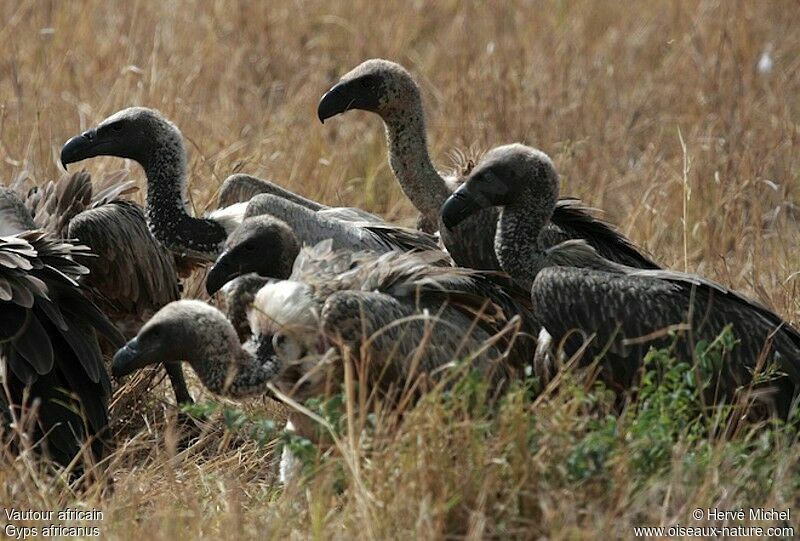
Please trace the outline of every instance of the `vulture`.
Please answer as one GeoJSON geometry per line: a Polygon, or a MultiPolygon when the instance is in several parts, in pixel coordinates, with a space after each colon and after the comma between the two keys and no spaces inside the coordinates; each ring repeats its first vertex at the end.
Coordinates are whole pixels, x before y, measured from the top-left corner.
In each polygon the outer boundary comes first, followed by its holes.
{"type": "Polygon", "coordinates": [[[329,207],[315,211],[287,199],[269,194],[261,194],[253,197],[248,203],[242,223],[229,236],[220,255],[208,275],[206,283],[208,293],[212,294],[221,288],[225,283],[239,275],[254,272],[265,277],[284,279],[289,277],[294,259],[299,251],[299,244],[315,244],[330,239],[335,249],[356,251],[367,250],[381,253],[396,250],[411,251],[440,250],[434,236],[419,231],[389,224],[376,216],[357,208],[329,207]]]}
{"type": "Polygon", "coordinates": [[[294,193],[263,179],[245,174],[238,173],[230,176],[224,181],[218,196],[218,208],[224,208],[242,202],[247,202],[259,194],[270,194],[292,202],[313,211],[325,210],[329,207],[294,193]]]}
{"type": "MultiPolygon", "coordinates": [[[[384,122],[388,141],[389,162],[399,184],[414,206],[420,211],[422,227],[432,233],[439,225],[439,209],[460,183],[458,176],[444,176],[435,169],[429,156],[423,108],[420,88],[406,69],[396,63],[381,59],[372,59],[364,62],[345,75],[321,99],[318,106],[318,116],[321,122],[352,109],[360,109],[378,114],[384,122]]],[[[655,269],[659,266],[608,224],[594,217],[589,209],[574,199],[562,199],[557,202],[551,217],[554,230],[563,239],[584,239],[606,258],[633,267],[655,269]]],[[[501,268],[495,254],[493,242],[498,213],[493,207],[471,214],[455,232],[440,227],[441,240],[457,265],[478,269],[497,270],[501,268]]]]}
{"type": "MultiPolygon", "coordinates": [[[[213,392],[236,398],[265,394],[270,384],[300,400],[323,393],[328,382],[338,385],[342,377],[340,358],[344,351],[354,354],[365,353],[370,367],[365,377],[386,392],[396,392],[408,384],[420,391],[428,381],[446,378],[454,361],[465,360],[498,387],[520,372],[531,358],[534,343],[518,329],[529,329],[530,304],[526,293],[501,275],[451,267],[444,251],[413,252],[393,251],[385,253],[334,250],[332,239],[303,249],[291,228],[273,217],[261,216],[272,224],[262,230],[262,240],[276,259],[270,274],[285,276],[287,265],[293,264],[289,279],[269,282],[256,292],[247,310],[250,338],[241,345],[241,314],[231,322],[216,309],[197,301],[179,301],[166,306],[114,357],[113,372],[120,376],[162,359],[186,359],[206,387],[213,392]]],[[[298,464],[286,447],[281,458],[280,479],[285,484],[298,464]]],[[[230,282],[231,287],[254,277],[249,274],[230,282]]],[[[293,431],[298,419],[290,420],[286,428],[293,431]]]]}
{"type": "Polygon", "coordinates": [[[233,325],[215,308],[198,301],[177,301],[160,310],[114,357],[113,373],[120,376],[160,360],[187,360],[209,391],[237,398],[263,394],[270,383],[300,400],[322,393],[329,378],[341,377],[339,358],[346,351],[355,355],[366,353],[371,362],[369,377],[382,388],[401,387],[410,379],[440,379],[447,374],[453,360],[465,360],[497,385],[502,385],[528,357],[516,340],[520,321],[513,315],[530,306],[528,295],[501,281],[501,276],[442,265],[443,252],[390,252],[382,254],[334,250],[329,240],[301,250],[289,279],[268,283],[257,292],[249,317],[252,337],[241,346],[233,325]]]}
{"type": "MultiPolygon", "coordinates": [[[[148,224],[155,238],[175,254],[194,263],[210,262],[215,259],[228,235],[241,221],[246,204],[239,202],[223,207],[202,218],[189,215],[185,198],[187,174],[187,156],[182,135],[178,128],[157,111],[142,107],[131,107],[115,113],[96,126],[68,140],[61,149],[61,160],[64,167],[71,163],[98,156],[113,156],[134,160],[144,169],[147,179],[147,188],[145,212],[148,224]]],[[[311,203],[271,183],[245,175],[233,175],[223,186],[221,197],[226,201],[234,201],[260,191],[311,203]]]]}
{"type": "Polygon", "coordinates": [[[247,206],[242,223],[229,235],[223,246],[223,250],[206,277],[206,290],[211,296],[225,286],[224,293],[227,315],[236,329],[240,339],[245,339],[249,332],[244,315],[256,292],[269,279],[288,279],[295,259],[302,243],[313,245],[329,238],[337,249],[384,251],[397,250],[440,250],[434,237],[422,232],[389,224],[376,216],[356,208],[326,207],[315,210],[291,199],[271,194],[260,194],[252,197],[247,206]]]}
{"type": "MultiPolygon", "coordinates": [[[[66,467],[80,454],[87,450],[94,460],[100,460],[110,448],[107,405],[111,388],[97,337],[102,336],[116,348],[124,343],[124,338],[90,299],[80,280],[90,271],[76,260],[85,260],[90,254],[86,248],[60,239],[38,228],[22,200],[9,188],[0,188],[0,364],[2,368],[4,388],[0,394],[6,438],[18,432],[25,441],[37,446],[56,463],[66,467]]],[[[16,449],[22,444],[17,441],[12,444],[16,449]]]]}
{"type": "MultiPolygon", "coordinates": [[[[134,336],[145,322],[161,307],[180,298],[180,289],[173,257],[149,232],[142,209],[135,203],[120,197],[135,189],[133,181],[123,181],[124,171],[108,176],[96,194],[89,173],[81,171],[34,188],[28,194],[26,202],[36,225],[59,239],[76,239],[91,250],[92,257],[75,256],[77,260],[91,272],[79,279],[89,297],[111,320],[120,332],[127,338],[134,336]]],[[[178,403],[192,402],[180,364],[173,363],[165,365],[178,403]]]]}
{"type": "Polygon", "coordinates": [[[620,388],[630,385],[649,347],[671,347],[678,358],[692,364],[696,343],[713,341],[728,327],[737,341],[714,373],[706,393],[714,400],[732,399],[736,390],[753,382],[753,374],[774,364],[778,369],[777,377],[757,385],[759,402],[785,417],[800,382],[800,332],[768,308],[724,286],[696,275],[660,269],[636,269],[605,258],[583,240],[564,241],[551,231],[551,217],[558,198],[558,176],[550,159],[542,152],[518,143],[493,149],[443,205],[440,216],[445,227],[455,228],[462,220],[488,206],[500,208],[494,247],[503,269],[520,282],[530,287],[534,314],[554,340],[571,356],[585,346],[582,360],[602,359],[604,376],[620,388]]]}

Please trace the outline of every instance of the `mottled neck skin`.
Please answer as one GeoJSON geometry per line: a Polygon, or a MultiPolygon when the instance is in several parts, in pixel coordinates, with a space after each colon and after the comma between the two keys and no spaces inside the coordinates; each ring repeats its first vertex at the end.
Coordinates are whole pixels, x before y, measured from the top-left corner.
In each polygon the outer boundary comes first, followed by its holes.
{"type": "Polygon", "coordinates": [[[302,243],[313,245],[328,239],[332,239],[334,248],[350,250],[366,249],[386,251],[385,247],[365,230],[341,220],[328,216],[278,196],[270,194],[262,194],[255,197],[249,204],[245,217],[249,217],[253,215],[267,214],[281,220],[289,226],[302,243]]]}
{"type": "Polygon", "coordinates": [[[218,334],[206,335],[198,339],[193,350],[188,353],[189,362],[204,385],[213,393],[232,398],[243,398],[261,395],[267,392],[267,385],[279,373],[279,365],[272,351],[271,339],[254,337],[243,346],[241,346],[232,328],[222,336],[218,334]]]}
{"type": "Polygon", "coordinates": [[[247,317],[247,310],[253,303],[256,293],[272,279],[263,277],[255,273],[250,273],[238,277],[227,284],[223,289],[226,301],[225,300],[226,308],[225,317],[232,323],[239,339],[243,343],[251,337],[251,331],[247,317]]]}
{"type": "Polygon", "coordinates": [[[226,237],[226,232],[221,225],[211,220],[194,218],[188,214],[184,195],[187,173],[186,153],[180,134],[167,133],[158,138],[153,150],[141,163],[146,173],[147,181],[146,213],[149,226],[154,236],[172,251],[182,255],[196,256],[213,259],[219,253],[221,245],[226,237]]]}
{"type": "Polygon", "coordinates": [[[539,240],[540,234],[550,220],[556,201],[555,194],[533,188],[526,188],[516,197],[512,203],[501,208],[495,238],[495,249],[501,268],[528,289],[532,286],[534,278],[542,268],[548,265],[547,256],[539,240]]]}
{"type": "Polygon", "coordinates": [[[424,114],[421,98],[418,91],[408,93],[402,106],[380,112],[385,124],[389,150],[390,165],[403,191],[422,215],[419,222],[422,229],[431,232],[439,230],[441,238],[457,265],[478,269],[500,270],[493,247],[493,234],[497,218],[496,209],[485,209],[464,221],[458,228],[451,231],[439,226],[440,221],[439,212],[442,205],[452,192],[452,188],[433,166],[428,150],[424,114]]]}
{"type": "Polygon", "coordinates": [[[382,113],[382,117],[385,123],[389,152],[390,165],[405,194],[422,214],[425,220],[430,223],[438,223],[438,211],[451,192],[445,181],[432,164],[428,150],[424,114],[421,99],[418,94],[409,97],[405,108],[382,113]]]}

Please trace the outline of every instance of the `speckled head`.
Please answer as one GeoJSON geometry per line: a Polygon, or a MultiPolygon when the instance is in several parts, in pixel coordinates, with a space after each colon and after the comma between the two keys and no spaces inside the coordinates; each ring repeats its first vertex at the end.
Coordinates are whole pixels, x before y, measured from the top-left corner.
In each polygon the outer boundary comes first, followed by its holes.
{"type": "Polygon", "coordinates": [[[156,110],[142,107],[132,107],[120,111],[107,118],[95,127],[67,141],[61,152],[61,160],[64,165],[96,156],[113,156],[135,160],[144,168],[147,178],[146,216],[148,224],[154,236],[168,248],[174,252],[200,259],[213,261],[219,253],[221,245],[228,234],[222,219],[197,219],[187,214],[184,194],[187,175],[187,158],[182,136],[180,130],[156,110]]]}
{"type": "Polygon", "coordinates": [[[181,133],[176,126],[155,110],[143,107],[130,107],[113,114],[94,127],[68,140],[61,149],[61,162],[65,168],[71,163],[98,156],[112,156],[135,160],[147,169],[155,152],[166,146],[173,149],[176,155],[183,155],[183,145],[181,133]]]}
{"type": "Polygon", "coordinates": [[[222,355],[235,349],[239,344],[238,339],[232,327],[220,311],[198,300],[181,300],[170,303],[157,312],[141,329],[138,335],[117,352],[112,362],[112,372],[115,377],[123,376],[148,365],[155,363],[186,360],[191,364],[203,362],[211,355],[222,355]]]}
{"type": "Polygon", "coordinates": [[[408,101],[415,101],[414,105],[421,104],[419,87],[406,69],[397,63],[382,59],[372,59],[364,62],[346,74],[321,98],[318,108],[318,116],[321,122],[352,109],[358,109],[377,113],[385,119],[408,110],[408,101]]]}
{"type": "Polygon", "coordinates": [[[452,228],[468,217],[485,208],[497,206],[523,205],[552,210],[558,197],[558,175],[552,162],[546,154],[537,149],[520,144],[511,144],[494,148],[486,154],[481,162],[473,169],[464,182],[445,202],[441,209],[441,217],[445,227],[452,228]]]}
{"type": "Polygon", "coordinates": [[[226,240],[223,251],[210,271],[206,281],[206,287],[209,294],[213,294],[229,281],[244,274],[255,272],[261,276],[282,279],[287,279],[291,274],[294,261],[300,251],[300,242],[290,227],[283,222],[269,215],[246,218],[226,240]]]}

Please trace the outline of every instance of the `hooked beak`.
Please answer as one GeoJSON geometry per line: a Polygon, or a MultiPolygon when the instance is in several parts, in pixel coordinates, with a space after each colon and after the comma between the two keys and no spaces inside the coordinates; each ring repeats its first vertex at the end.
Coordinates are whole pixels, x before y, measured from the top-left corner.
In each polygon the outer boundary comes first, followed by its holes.
{"type": "Polygon", "coordinates": [[[206,280],[206,290],[210,296],[221,289],[226,284],[242,274],[242,270],[234,265],[231,261],[229,251],[224,251],[218,258],[208,273],[206,280]]]}
{"type": "Polygon", "coordinates": [[[60,157],[61,163],[66,171],[67,165],[85,159],[93,157],[98,155],[97,134],[96,129],[93,128],[80,135],[71,138],[62,146],[60,157]]]}
{"type": "Polygon", "coordinates": [[[116,378],[127,375],[156,361],[152,359],[146,353],[142,351],[138,342],[138,337],[131,340],[114,355],[112,363],[112,375],[116,378]]]}
{"type": "Polygon", "coordinates": [[[342,113],[348,110],[353,103],[353,99],[347,95],[342,82],[334,86],[322,96],[318,105],[318,118],[323,125],[325,120],[342,113]]]}
{"type": "Polygon", "coordinates": [[[444,203],[441,208],[440,213],[443,224],[450,230],[467,218],[482,209],[483,207],[470,191],[467,184],[462,184],[444,203]]]}

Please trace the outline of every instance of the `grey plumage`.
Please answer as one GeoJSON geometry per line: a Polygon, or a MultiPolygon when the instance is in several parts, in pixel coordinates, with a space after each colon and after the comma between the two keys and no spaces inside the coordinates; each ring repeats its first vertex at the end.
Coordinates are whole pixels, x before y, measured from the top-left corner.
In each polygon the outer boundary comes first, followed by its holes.
{"type": "MultiPolygon", "coordinates": [[[[361,64],[345,75],[320,101],[318,112],[320,119],[324,120],[351,109],[362,109],[376,113],[384,120],[387,136],[390,165],[402,189],[422,215],[419,224],[432,230],[432,224],[439,224],[439,208],[461,182],[463,175],[469,173],[469,167],[451,176],[440,175],[429,158],[423,108],[420,89],[406,69],[398,64],[383,59],[372,59],[361,64]]],[[[562,239],[584,238],[603,255],[615,261],[642,268],[659,268],[656,264],[607,224],[593,217],[586,207],[571,199],[559,201],[552,216],[553,233],[562,239]]],[[[487,208],[468,216],[456,231],[440,228],[441,240],[457,265],[479,269],[500,270],[500,265],[496,258],[493,242],[497,218],[496,209],[487,208]]]]}
{"type": "Polygon", "coordinates": [[[67,141],[60,152],[63,165],[102,155],[115,156],[134,160],[142,166],[147,177],[146,214],[148,224],[155,238],[174,253],[193,262],[213,261],[228,234],[242,220],[237,205],[216,211],[205,218],[196,218],[189,215],[185,198],[187,174],[187,158],[183,138],[178,128],[155,110],[141,107],[132,107],[118,112],[103,121],[95,127],[67,141]]]}
{"type": "Polygon", "coordinates": [[[584,241],[573,240],[551,245],[546,225],[557,195],[558,184],[552,164],[542,152],[520,145],[509,145],[492,151],[442,209],[444,222],[454,222],[471,204],[501,206],[496,243],[499,258],[505,269],[521,282],[532,285],[532,299],[536,315],[557,344],[561,344],[568,355],[575,354],[586,339],[592,339],[582,357],[585,363],[602,354],[606,380],[622,387],[630,385],[648,348],[672,346],[677,357],[692,362],[694,345],[700,341],[711,342],[729,325],[737,342],[715,377],[712,398],[729,400],[737,389],[751,382],[762,359],[768,364],[775,363],[784,375],[762,386],[759,393],[784,415],[800,381],[800,333],[771,310],[713,281],[694,275],[659,269],[635,269],[606,259],[584,241]]]}
{"type": "Polygon", "coordinates": [[[322,210],[329,207],[296,194],[269,181],[250,175],[240,173],[229,176],[223,183],[218,196],[218,208],[224,208],[240,202],[248,202],[255,196],[261,194],[271,194],[293,202],[314,211],[322,210]]]}
{"type": "Polygon", "coordinates": [[[377,216],[356,208],[329,207],[315,211],[278,196],[270,194],[261,194],[253,197],[247,205],[243,222],[231,234],[226,241],[221,254],[208,274],[206,285],[209,294],[216,292],[229,280],[243,274],[254,272],[262,276],[283,279],[289,278],[292,263],[302,244],[315,244],[330,239],[334,248],[353,251],[366,250],[382,253],[393,250],[431,250],[440,251],[435,240],[431,235],[387,223],[377,216]]]}
{"type": "Polygon", "coordinates": [[[118,347],[125,339],[88,298],[79,281],[89,270],[77,262],[75,257],[89,253],[86,248],[56,239],[43,231],[34,229],[34,222],[21,200],[10,189],[0,188],[0,222],[2,229],[0,241],[0,355],[8,394],[0,393],[5,423],[12,422],[39,400],[37,423],[33,423],[30,441],[41,441],[48,455],[62,465],[67,466],[87,442],[95,460],[102,457],[109,443],[106,431],[108,423],[107,403],[111,388],[98,342],[98,333],[118,347]]]}
{"type": "MultiPolygon", "coordinates": [[[[418,376],[437,379],[436,373],[452,361],[469,358],[472,366],[499,384],[528,361],[530,342],[516,342],[513,330],[525,324],[513,315],[529,309],[526,293],[512,289],[506,290],[493,281],[495,276],[468,269],[441,266],[444,254],[435,252],[408,253],[395,251],[382,254],[332,250],[330,241],[303,250],[296,260],[290,280],[269,285],[258,293],[251,323],[254,331],[289,343],[276,347],[276,353],[293,368],[284,371],[278,379],[279,385],[303,396],[319,393],[322,385],[332,375],[326,373],[331,345],[340,355],[342,346],[355,356],[365,352],[371,361],[371,375],[380,386],[401,384],[418,376]],[[283,298],[287,289],[292,292],[290,308],[283,298]],[[320,329],[327,342],[320,343],[320,329]],[[281,349],[290,353],[280,356],[281,349]]],[[[341,366],[333,363],[334,372],[341,366]]]]}
{"type": "MultiPolygon", "coordinates": [[[[48,181],[41,185],[34,186],[28,190],[25,199],[25,205],[31,213],[36,224],[50,233],[61,238],[67,238],[70,224],[75,217],[88,209],[100,207],[134,192],[138,191],[134,181],[126,180],[128,174],[124,171],[119,171],[105,175],[96,187],[87,172],[81,171],[74,174],[63,176],[56,181],[48,181]]],[[[24,186],[17,186],[18,193],[24,186]]]]}
{"type": "MultiPolygon", "coordinates": [[[[729,325],[737,343],[716,376],[713,391],[717,398],[731,398],[735,390],[750,383],[757,368],[764,359],[763,369],[773,362],[785,376],[759,386],[760,399],[769,401],[784,416],[800,382],[800,333],[770,309],[719,284],[695,275],[665,270],[637,270],[626,267],[599,270],[604,263],[598,260],[594,265],[598,270],[573,267],[544,267],[534,282],[531,294],[539,316],[550,333],[558,339],[566,338],[565,351],[573,354],[583,341],[581,336],[569,332],[579,328],[585,338],[594,335],[584,355],[589,360],[607,349],[605,364],[614,381],[622,386],[630,384],[642,358],[650,347],[662,348],[673,346],[680,359],[692,360],[694,345],[700,341],[711,342],[729,325]]],[[[557,251],[575,251],[575,246],[556,246],[557,251]]]]}
{"type": "Polygon", "coordinates": [[[404,378],[423,377],[436,379],[446,374],[448,363],[466,358],[499,386],[528,356],[515,341],[518,319],[513,316],[521,307],[529,307],[528,293],[512,294],[495,284],[493,275],[439,265],[446,255],[440,252],[407,253],[393,252],[381,254],[332,250],[330,240],[311,248],[305,247],[296,259],[290,280],[269,283],[258,292],[248,317],[253,335],[245,345],[240,345],[232,324],[217,310],[197,301],[178,301],[162,309],[114,358],[114,373],[122,375],[158,360],[186,359],[211,391],[239,398],[263,393],[270,382],[301,399],[320,392],[325,367],[340,366],[333,361],[345,347],[354,353],[369,352],[375,370],[370,374],[383,384],[402,384],[404,378]]]}
{"type": "Polygon", "coordinates": [[[396,249],[405,250],[439,250],[438,244],[432,235],[412,229],[390,224],[378,216],[357,208],[349,207],[327,207],[316,211],[281,197],[269,194],[255,195],[249,202],[244,215],[245,219],[250,217],[267,214],[279,219],[288,225],[303,243],[314,245],[326,239],[332,239],[335,247],[339,249],[385,251],[396,249]]]}

